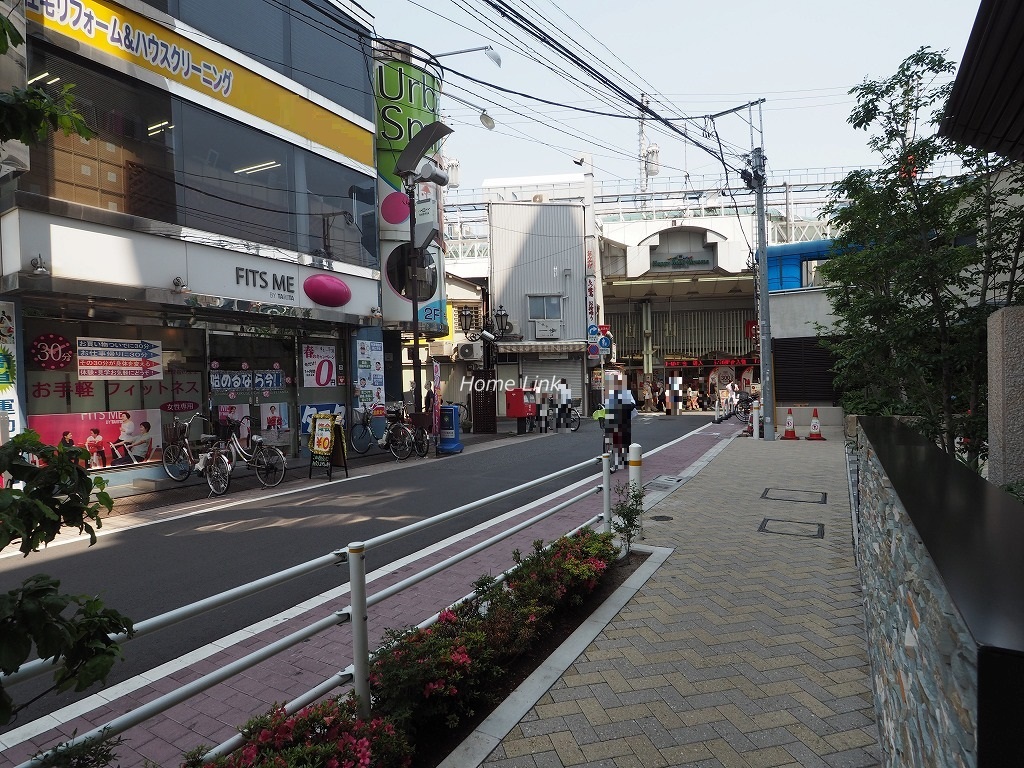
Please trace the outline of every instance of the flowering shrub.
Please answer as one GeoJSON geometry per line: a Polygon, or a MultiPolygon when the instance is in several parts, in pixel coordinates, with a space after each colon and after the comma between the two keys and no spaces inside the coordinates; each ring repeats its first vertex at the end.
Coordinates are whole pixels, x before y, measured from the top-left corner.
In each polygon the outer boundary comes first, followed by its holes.
{"type": "Polygon", "coordinates": [[[431,627],[406,631],[389,629],[371,667],[369,679],[373,711],[390,718],[413,737],[436,728],[453,728],[464,718],[472,716],[498,672],[491,662],[491,652],[478,619],[446,609],[431,627]]]}
{"type": "Polygon", "coordinates": [[[520,602],[556,606],[564,602],[573,605],[578,605],[585,595],[593,591],[601,576],[615,557],[618,551],[609,534],[600,534],[587,529],[572,536],[560,537],[546,551],[541,541],[534,542],[534,551],[524,558],[518,551],[513,554],[517,567],[507,580],[509,589],[516,594],[520,602]]]}
{"type": "MultiPolygon", "coordinates": [[[[371,720],[359,720],[355,698],[350,696],[343,699],[332,699],[309,706],[290,716],[281,707],[249,721],[241,731],[248,741],[243,747],[227,756],[218,757],[209,764],[218,768],[298,768],[308,766],[327,768],[404,768],[411,763],[411,750],[404,734],[386,719],[378,717],[371,720]]],[[[204,750],[200,749],[186,757],[185,768],[201,768],[204,750]]]]}
{"type": "Polygon", "coordinates": [[[477,597],[442,613],[430,628],[403,631],[389,630],[371,668],[370,686],[373,709],[406,729],[414,743],[421,743],[439,728],[452,728],[474,713],[475,708],[489,699],[506,663],[527,649],[549,625],[549,616],[566,601],[577,603],[598,584],[599,578],[618,553],[609,535],[586,530],[576,535],[559,539],[546,549],[539,540],[528,557],[513,554],[517,567],[503,585],[486,576],[476,583],[477,597]]]}
{"type": "MultiPolygon", "coordinates": [[[[441,613],[433,625],[424,629],[389,630],[371,665],[369,678],[373,721],[359,720],[354,697],[316,704],[288,717],[281,708],[250,721],[242,731],[248,742],[238,751],[210,763],[217,768],[389,768],[410,765],[412,751],[428,755],[432,740],[473,716],[476,708],[492,699],[508,662],[524,651],[548,628],[552,613],[565,603],[577,604],[594,588],[618,552],[609,535],[586,530],[569,537],[562,537],[547,548],[538,540],[527,557],[514,553],[516,567],[503,584],[487,576],[476,582],[476,597],[441,613]]],[[[202,748],[186,756],[185,768],[201,768],[202,748]]]]}

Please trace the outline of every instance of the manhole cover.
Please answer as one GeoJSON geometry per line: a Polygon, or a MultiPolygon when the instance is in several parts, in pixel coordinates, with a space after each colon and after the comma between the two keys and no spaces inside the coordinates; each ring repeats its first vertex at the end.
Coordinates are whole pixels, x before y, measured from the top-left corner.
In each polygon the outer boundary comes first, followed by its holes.
{"type": "Polygon", "coordinates": [[[770,488],[766,488],[762,494],[761,498],[772,500],[806,503],[825,504],[827,499],[827,494],[823,492],[787,489],[770,488]]]}
{"type": "Polygon", "coordinates": [[[824,524],[818,523],[808,523],[796,521],[764,518],[758,529],[759,532],[823,539],[824,535],[824,524]]]}
{"type": "Polygon", "coordinates": [[[674,519],[673,517],[665,515],[655,515],[650,518],[653,521],[660,521],[658,522],[666,521],[670,521],[674,519]]]}

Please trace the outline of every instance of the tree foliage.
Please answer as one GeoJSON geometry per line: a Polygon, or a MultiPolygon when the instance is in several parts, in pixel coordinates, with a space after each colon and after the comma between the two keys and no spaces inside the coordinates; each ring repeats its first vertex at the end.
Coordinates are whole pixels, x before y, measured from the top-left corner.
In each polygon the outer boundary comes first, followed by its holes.
{"type": "MultiPolygon", "coordinates": [[[[132,632],[131,621],[93,596],[60,593],[60,582],[40,573],[0,596],[0,673],[12,674],[34,655],[54,661],[54,690],[82,690],[105,679],[121,650],[108,636],[132,632]]],[[[82,450],[44,445],[36,433],[27,430],[0,447],[0,473],[8,473],[12,482],[0,490],[0,550],[15,543],[25,557],[52,540],[67,526],[89,534],[91,544],[96,542],[95,529],[100,527],[101,509],[109,512],[113,505],[102,478],[91,478],[79,462],[82,450]]],[[[95,135],[74,107],[71,86],[65,86],[57,98],[32,86],[0,93],[0,143],[15,139],[30,145],[40,143],[53,129],[88,137],[95,135]]],[[[0,13],[0,56],[25,41],[9,17],[0,13]]],[[[0,681],[0,725],[9,723],[19,709],[0,681]]]]}
{"type": "Polygon", "coordinates": [[[911,415],[919,428],[951,453],[969,437],[970,459],[977,464],[986,434],[986,319],[999,305],[1015,301],[1022,244],[1021,212],[1012,195],[1022,187],[1019,174],[1002,162],[936,135],[937,124],[948,97],[955,65],[942,54],[923,47],[907,58],[889,79],[864,82],[851,90],[857,102],[847,122],[869,133],[868,146],[881,158],[878,168],[854,171],[835,186],[826,212],[840,234],[834,239],[833,256],[821,269],[836,322],[833,336],[825,343],[837,357],[835,372],[846,410],[858,413],[911,415]],[[958,159],[964,171],[956,176],[942,176],[934,171],[942,160],[958,159]]]}
{"type": "MultiPolygon", "coordinates": [[[[21,586],[0,595],[0,672],[11,675],[35,654],[41,659],[53,659],[55,667],[53,689],[82,691],[105,678],[120,654],[119,646],[107,636],[133,632],[131,621],[114,610],[108,609],[94,596],[61,594],[60,582],[40,573],[26,580],[21,586]]],[[[16,542],[24,557],[53,540],[65,526],[89,534],[90,545],[96,541],[95,529],[101,527],[100,511],[113,508],[102,478],[91,478],[79,462],[85,452],[81,449],[43,445],[36,433],[28,429],[0,447],[0,473],[9,473],[14,485],[0,489],[0,550],[16,542]],[[38,464],[28,459],[35,456],[38,464]]],[[[10,696],[0,683],[0,724],[8,723],[18,709],[10,696]]]]}
{"type": "MultiPolygon", "coordinates": [[[[40,87],[15,88],[7,92],[0,92],[0,144],[10,140],[17,140],[29,145],[43,141],[51,130],[60,130],[67,134],[73,133],[88,138],[95,134],[74,106],[73,85],[65,85],[58,96],[52,96],[40,87]]],[[[9,17],[0,14],[0,55],[6,55],[11,47],[17,47],[24,43],[24,39],[9,17]]]]}

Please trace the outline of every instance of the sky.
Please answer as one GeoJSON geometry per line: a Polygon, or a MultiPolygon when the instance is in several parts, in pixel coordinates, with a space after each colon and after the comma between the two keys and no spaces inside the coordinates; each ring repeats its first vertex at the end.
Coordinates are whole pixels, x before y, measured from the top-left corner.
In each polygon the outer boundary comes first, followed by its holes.
{"type": "MultiPolygon", "coordinates": [[[[863,131],[856,131],[845,122],[855,102],[848,89],[864,81],[889,78],[905,58],[924,45],[940,51],[959,64],[981,0],[780,0],[774,3],[751,0],[616,0],[504,0],[510,8],[541,22],[544,33],[584,59],[634,100],[648,93],[652,108],[662,116],[698,118],[683,124],[695,140],[715,151],[718,142],[704,117],[765,98],[763,106],[717,118],[713,123],[734,168],[753,145],[763,147],[771,178],[808,169],[839,169],[876,165],[863,131]]],[[[446,68],[444,92],[487,110],[497,126],[489,132],[478,121],[479,111],[442,96],[442,120],[456,130],[443,146],[443,155],[458,159],[460,189],[479,188],[486,179],[579,173],[572,160],[590,152],[598,182],[620,184],[625,192],[640,189],[640,127],[638,108],[506,20],[500,20],[487,0],[358,0],[373,17],[377,36],[406,41],[435,54],[491,44],[502,58],[499,69],[481,51],[440,58],[446,68]],[[564,106],[556,106],[497,91],[465,79],[460,74],[564,106]],[[569,106],[624,116],[619,118],[575,112],[569,106]]],[[[645,141],[659,146],[660,174],[650,186],[689,175],[692,180],[724,174],[721,161],[654,121],[645,122],[645,141]]]]}

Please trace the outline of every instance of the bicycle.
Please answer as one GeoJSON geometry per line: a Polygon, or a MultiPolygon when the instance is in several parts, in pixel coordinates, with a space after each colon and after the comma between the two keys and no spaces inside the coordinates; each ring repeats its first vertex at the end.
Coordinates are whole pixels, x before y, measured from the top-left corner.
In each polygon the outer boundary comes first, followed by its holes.
{"type": "Polygon", "coordinates": [[[459,402],[458,404],[460,431],[464,432],[467,428],[471,426],[470,413],[467,404],[459,402]]]}
{"type": "Polygon", "coordinates": [[[579,430],[582,422],[582,418],[577,403],[582,401],[573,400],[571,407],[569,418],[569,428],[571,432],[575,432],[579,430]]]}
{"type": "Polygon", "coordinates": [[[203,422],[209,421],[197,411],[186,421],[181,421],[176,415],[170,424],[164,425],[163,434],[165,443],[162,460],[164,471],[173,480],[183,483],[199,465],[199,475],[204,475],[205,466],[210,465],[209,456],[212,445],[219,438],[212,434],[201,434],[195,452],[188,436],[192,422],[198,417],[203,422]]]}
{"type": "Polygon", "coordinates": [[[247,415],[240,420],[228,420],[224,423],[227,436],[221,439],[230,450],[229,473],[233,471],[239,459],[243,460],[247,467],[254,469],[259,480],[264,487],[275,487],[283,481],[286,470],[286,460],[284,454],[276,447],[267,445],[261,436],[250,433],[249,440],[251,448],[248,452],[242,445],[239,439],[239,426],[246,421],[252,422],[247,415]]]}
{"type": "Polygon", "coordinates": [[[722,415],[718,421],[720,423],[734,416],[743,424],[749,424],[752,416],[752,406],[754,398],[745,392],[741,392],[738,396],[736,403],[729,403],[726,412],[722,415]]]}
{"type": "Polygon", "coordinates": [[[211,448],[203,472],[212,495],[220,496],[226,493],[230,485],[232,465],[229,460],[224,441],[216,441],[211,448]]]}
{"type": "Polygon", "coordinates": [[[355,412],[356,417],[350,430],[349,441],[353,450],[360,454],[365,454],[374,441],[381,450],[390,450],[394,457],[400,461],[408,458],[414,449],[416,440],[413,432],[399,417],[400,409],[388,408],[387,425],[382,434],[378,435],[373,431],[372,410],[363,408],[355,412]]]}

